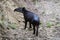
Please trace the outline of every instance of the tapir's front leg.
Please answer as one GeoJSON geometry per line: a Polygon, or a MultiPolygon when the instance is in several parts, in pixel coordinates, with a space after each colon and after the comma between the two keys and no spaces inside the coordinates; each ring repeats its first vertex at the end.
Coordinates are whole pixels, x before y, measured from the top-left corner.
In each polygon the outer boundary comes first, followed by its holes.
{"type": "Polygon", "coordinates": [[[27,21],[25,21],[25,25],[24,29],[26,29],[27,25],[27,21]]]}

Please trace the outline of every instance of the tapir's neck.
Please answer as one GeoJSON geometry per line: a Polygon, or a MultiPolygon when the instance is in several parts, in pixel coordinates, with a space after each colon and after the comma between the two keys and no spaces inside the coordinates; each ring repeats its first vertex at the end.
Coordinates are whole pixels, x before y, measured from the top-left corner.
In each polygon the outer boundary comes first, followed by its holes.
{"type": "Polygon", "coordinates": [[[22,12],[24,16],[24,19],[27,14],[27,10],[23,10],[22,12]]]}
{"type": "Polygon", "coordinates": [[[23,10],[22,12],[24,15],[27,14],[27,10],[23,10]]]}

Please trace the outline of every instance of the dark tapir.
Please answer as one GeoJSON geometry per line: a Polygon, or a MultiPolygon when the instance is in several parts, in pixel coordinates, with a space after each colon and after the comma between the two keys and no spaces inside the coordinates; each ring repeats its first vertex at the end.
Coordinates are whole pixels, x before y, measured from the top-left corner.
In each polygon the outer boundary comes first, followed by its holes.
{"type": "Polygon", "coordinates": [[[33,34],[37,34],[35,35],[38,36],[38,30],[40,22],[40,20],[38,16],[39,15],[37,15],[34,13],[27,10],[26,9],[25,7],[20,7],[13,10],[19,12],[23,13],[23,14],[25,21],[25,25],[24,29],[26,29],[27,25],[27,22],[29,22],[29,26],[31,29],[31,23],[33,26],[33,34]]]}

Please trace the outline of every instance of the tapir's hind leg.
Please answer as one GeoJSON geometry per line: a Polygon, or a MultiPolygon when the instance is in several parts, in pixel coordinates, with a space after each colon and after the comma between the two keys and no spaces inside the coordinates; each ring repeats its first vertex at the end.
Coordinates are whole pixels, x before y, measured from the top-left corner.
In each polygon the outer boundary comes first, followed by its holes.
{"type": "Polygon", "coordinates": [[[30,21],[29,24],[29,28],[32,28],[31,25],[30,21]]]}
{"type": "Polygon", "coordinates": [[[38,31],[39,25],[37,26],[35,26],[36,32],[36,36],[38,36],[38,31]]]}
{"type": "Polygon", "coordinates": [[[33,25],[33,34],[35,34],[35,25],[33,25]]]}

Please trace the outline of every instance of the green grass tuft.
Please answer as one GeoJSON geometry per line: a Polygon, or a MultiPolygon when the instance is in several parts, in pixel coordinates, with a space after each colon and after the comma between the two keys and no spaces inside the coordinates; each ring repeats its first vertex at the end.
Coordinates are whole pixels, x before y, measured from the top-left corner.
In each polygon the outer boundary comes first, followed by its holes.
{"type": "Polygon", "coordinates": [[[8,25],[10,26],[9,27],[13,29],[16,29],[17,25],[13,23],[12,23],[8,25]]]}
{"type": "Polygon", "coordinates": [[[52,24],[51,22],[47,22],[47,24],[46,24],[48,28],[51,28],[52,24]]]}
{"type": "Polygon", "coordinates": [[[53,30],[53,32],[56,32],[56,30],[53,30]]]}

